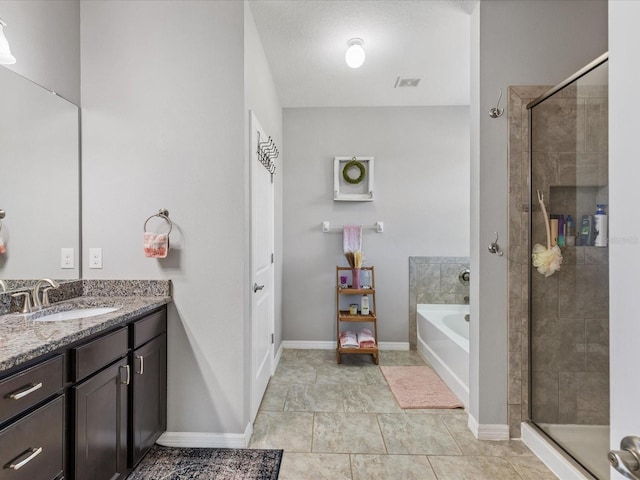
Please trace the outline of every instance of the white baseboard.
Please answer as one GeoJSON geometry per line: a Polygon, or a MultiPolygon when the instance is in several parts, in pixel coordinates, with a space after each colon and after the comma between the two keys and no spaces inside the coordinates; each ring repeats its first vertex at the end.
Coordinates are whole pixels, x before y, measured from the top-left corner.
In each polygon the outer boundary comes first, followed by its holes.
{"type": "Polygon", "coordinates": [[[156,442],[161,445],[172,447],[212,448],[247,448],[253,431],[251,422],[246,427],[244,434],[226,434],[202,432],[164,432],[156,442]]]}
{"type": "Polygon", "coordinates": [[[552,445],[549,442],[546,438],[527,423],[521,423],[522,440],[527,446],[555,475],[564,480],[592,480],[593,478],[584,475],[577,467],[552,445]]]}
{"type": "MultiPolygon", "coordinates": [[[[287,340],[281,342],[281,348],[292,349],[315,349],[332,350],[336,348],[336,341],[285,341],[287,340]]],[[[409,342],[379,342],[379,346],[380,350],[394,350],[409,351],[409,342]]]]}
{"type": "Polygon", "coordinates": [[[273,371],[270,373],[273,375],[278,366],[282,356],[282,353],[284,349],[283,344],[285,342],[281,342],[279,347],[275,355],[274,361],[273,364],[273,371]]]}
{"type": "Polygon", "coordinates": [[[282,340],[282,347],[286,349],[313,349],[330,350],[336,348],[336,341],[294,341],[282,340]]]}
{"type": "Polygon", "coordinates": [[[409,342],[379,342],[379,349],[387,351],[410,351],[409,342]]]}
{"type": "Polygon", "coordinates": [[[479,440],[490,440],[494,441],[509,440],[509,426],[505,424],[479,424],[475,418],[470,413],[468,416],[468,426],[474,435],[479,440]]]}

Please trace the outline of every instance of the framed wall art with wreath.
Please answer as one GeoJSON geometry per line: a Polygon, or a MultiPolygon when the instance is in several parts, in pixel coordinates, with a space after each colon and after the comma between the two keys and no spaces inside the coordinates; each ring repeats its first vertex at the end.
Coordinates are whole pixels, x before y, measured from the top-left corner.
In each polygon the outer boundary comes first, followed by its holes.
{"type": "Polygon", "coordinates": [[[352,156],[354,157],[334,157],[334,201],[373,201],[374,197],[373,193],[374,177],[374,157],[352,156]]]}

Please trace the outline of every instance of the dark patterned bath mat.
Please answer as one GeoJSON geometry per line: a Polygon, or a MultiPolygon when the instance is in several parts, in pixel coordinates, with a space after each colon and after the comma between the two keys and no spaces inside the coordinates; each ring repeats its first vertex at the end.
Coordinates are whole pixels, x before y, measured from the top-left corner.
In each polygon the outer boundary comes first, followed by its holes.
{"type": "Polygon", "coordinates": [[[129,476],[126,480],[277,480],[281,463],[283,451],[277,450],[206,448],[177,448],[154,445],[146,456],[129,476]]]}

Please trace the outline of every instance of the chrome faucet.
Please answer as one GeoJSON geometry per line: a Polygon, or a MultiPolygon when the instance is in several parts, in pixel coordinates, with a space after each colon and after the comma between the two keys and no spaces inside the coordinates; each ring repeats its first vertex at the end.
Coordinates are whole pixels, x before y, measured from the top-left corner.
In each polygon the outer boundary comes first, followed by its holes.
{"type": "Polygon", "coordinates": [[[32,290],[32,296],[34,309],[39,309],[45,306],[49,306],[48,291],[51,288],[58,288],[59,284],[54,280],[45,278],[38,281],[35,285],[32,290]],[[42,302],[40,299],[40,288],[47,283],[50,286],[44,290],[42,296],[42,302]]]}

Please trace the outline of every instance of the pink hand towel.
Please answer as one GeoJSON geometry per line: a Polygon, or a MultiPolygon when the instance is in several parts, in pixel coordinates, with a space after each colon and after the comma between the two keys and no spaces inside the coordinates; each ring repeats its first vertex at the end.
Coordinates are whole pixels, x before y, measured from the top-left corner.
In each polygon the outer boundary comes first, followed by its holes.
{"type": "Polygon", "coordinates": [[[358,225],[345,225],[343,228],[343,249],[344,253],[353,252],[362,250],[362,227],[358,225]]]}
{"type": "Polygon", "coordinates": [[[340,334],[340,343],[341,347],[346,348],[359,348],[359,346],[356,333],[352,331],[341,331],[340,334]]]}
{"type": "Polygon", "coordinates": [[[375,339],[370,329],[362,329],[357,335],[358,342],[360,348],[371,348],[375,347],[375,339]]]}
{"type": "Polygon", "coordinates": [[[169,248],[169,238],[168,234],[159,234],[148,232],[144,232],[144,251],[145,257],[152,258],[166,258],[169,248]]]}
{"type": "Polygon", "coordinates": [[[0,234],[0,254],[5,254],[6,252],[6,248],[4,240],[1,231],[0,234]]]}

